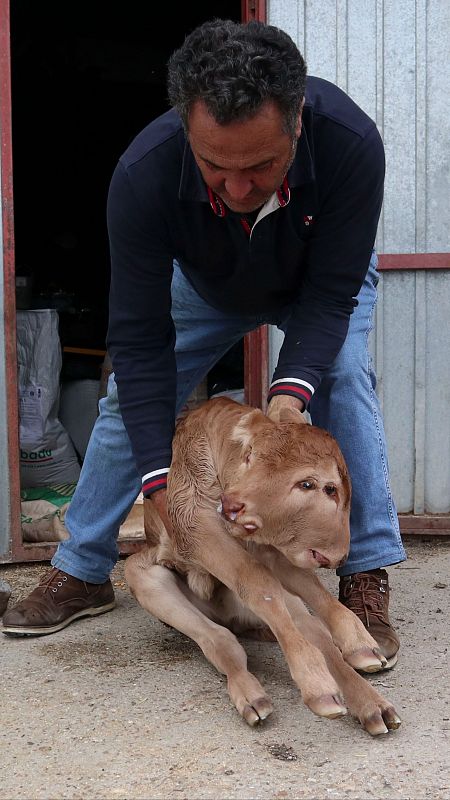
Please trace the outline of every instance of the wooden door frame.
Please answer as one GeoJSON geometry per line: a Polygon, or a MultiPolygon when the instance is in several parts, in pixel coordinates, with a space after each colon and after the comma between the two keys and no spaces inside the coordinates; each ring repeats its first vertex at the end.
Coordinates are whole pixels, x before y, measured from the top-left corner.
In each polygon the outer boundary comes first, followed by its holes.
{"type": "MultiPolygon", "coordinates": [[[[22,562],[51,559],[57,545],[52,543],[24,544],[22,540],[20,495],[19,431],[16,332],[15,267],[13,185],[12,125],[11,120],[11,60],[10,37],[10,0],[0,0],[0,101],[1,183],[3,246],[5,358],[8,451],[6,461],[9,492],[9,507],[8,511],[10,535],[10,542],[6,552],[0,554],[0,562],[22,562]]],[[[266,326],[244,338],[246,400],[254,405],[261,405],[263,390],[267,385],[267,328],[266,326]]],[[[264,21],[266,17],[265,0],[241,0],[241,15],[244,22],[254,19],[264,21]]],[[[133,552],[140,547],[141,542],[125,541],[119,543],[120,553],[133,552]]]]}
{"type": "MultiPolygon", "coordinates": [[[[258,407],[265,411],[267,407],[267,397],[269,385],[268,363],[269,359],[269,345],[268,326],[264,325],[244,337],[244,384],[245,402],[253,406],[258,407]]],[[[241,11],[242,21],[247,22],[254,20],[266,22],[266,0],[242,0],[241,11]]]]}
{"type": "Polygon", "coordinates": [[[22,546],[22,536],[20,520],[19,424],[17,372],[16,328],[15,271],[13,196],[12,134],[11,119],[11,72],[10,49],[10,7],[9,0],[0,0],[0,120],[1,196],[3,263],[3,290],[6,396],[7,442],[8,451],[6,455],[7,481],[9,492],[7,517],[9,522],[10,538],[9,546],[6,552],[0,555],[0,560],[17,560],[18,551],[22,546]]]}

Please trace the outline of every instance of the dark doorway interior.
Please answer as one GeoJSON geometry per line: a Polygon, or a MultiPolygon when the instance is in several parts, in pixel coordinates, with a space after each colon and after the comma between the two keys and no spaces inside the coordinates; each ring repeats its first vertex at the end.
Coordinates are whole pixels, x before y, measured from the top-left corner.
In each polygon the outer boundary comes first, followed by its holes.
{"type": "MultiPolygon", "coordinates": [[[[104,349],[107,320],[109,261],[105,219],[106,192],[117,159],[140,129],[168,107],[165,83],[166,65],[169,55],[183,40],[184,36],[201,22],[214,17],[241,19],[241,0],[169,4],[156,4],[139,0],[43,0],[23,0],[11,3],[13,144],[16,257],[17,272],[29,294],[17,296],[19,307],[57,307],[60,313],[60,332],[63,345],[104,349]]],[[[81,362],[81,371],[98,370],[91,358],[81,362]]]]}

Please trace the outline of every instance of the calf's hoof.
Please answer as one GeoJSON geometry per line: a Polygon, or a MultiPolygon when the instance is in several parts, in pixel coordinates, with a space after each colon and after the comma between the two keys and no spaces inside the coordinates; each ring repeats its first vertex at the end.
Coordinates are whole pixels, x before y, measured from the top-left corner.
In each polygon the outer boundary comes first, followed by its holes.
{"type": "Polygon", "coordinates": [[[265,693],[263,688],[257,679],[250,672],[240,676],[229,677],[228,682],[228,691],[232,701],[239,713],[248,724],[253,727],[266,719],[273,712],[273,706],[270,699],[265,693]]]}
{"type": "Polygon", "coordinates": [[[345,656],[346,662],[357,671],[368,673],[373,673],[381,671],[388,668],[388,661],[378,648],[363,647],[345,656]]]}
{"type": "Polygon", "coordinates": [[[268,697],[265,696],[253,701],[251,705],[247,703],[240,712],[243,717],[248,724],[253,727],[264,721],[273,711],[273,706],[268,697]]]}
{"type": "Polygon", "coordinates": [[[397,730],[401,724],[401,720],[394,707],[390,705],[382,708],[371,709],[360,716],[360,721],[363,728],[373,736],[388,733],[389,730],[397,730]]]}
{"type": "Polygon", "coordinates": [[[330,719],[334,719],[345,715],[348,712],[343,699],[339,694],[325,694],[317,698],[312,698],[304,701],[312,712],[319,716],[330,719]]]}

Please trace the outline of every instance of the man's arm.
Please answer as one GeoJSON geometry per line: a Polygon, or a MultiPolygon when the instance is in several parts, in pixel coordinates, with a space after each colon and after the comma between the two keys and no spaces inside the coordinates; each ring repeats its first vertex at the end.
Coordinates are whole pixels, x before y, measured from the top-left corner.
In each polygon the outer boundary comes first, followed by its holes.
{"type": "Polygon", "coordinates": [[[349,320],[368,269],[382,203],[384,176],[384,148],[375,126],[342,161],[314,222],[307,248],[307,268],[299,299],[290,318],[269,393],[269,400],[278,395],[288,395],[296,398],[307,406],[323,375],[339,353],[347,335],[349,320]]]}
{"type": "Polygon", "coordinates": [[[164,239],[165,225],[158,212],[158,204],[144,212],[135,196],[131,183],[123,166],[119,163],[112,179],[108,199],[108,230],[110,242],[111,263],[110,313],[107,343],[117,383],[120,408],[138,468],[143,479],[142,491],[146,495],[165,487],[171,459],[171,444],[174,430],[176,394],[175,333],[170,310],[171,300],[172,254],[164,239]]]}

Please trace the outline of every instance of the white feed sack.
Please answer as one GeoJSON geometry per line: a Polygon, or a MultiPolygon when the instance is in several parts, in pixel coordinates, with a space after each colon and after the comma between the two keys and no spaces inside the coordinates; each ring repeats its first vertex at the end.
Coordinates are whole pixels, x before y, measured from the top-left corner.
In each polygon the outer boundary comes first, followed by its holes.
{"type": "Polygon", "coordinates": [[[60,376],[62,357],[58,329],[58,315],[55,309],[17,311],[17,342],[20,427],[19,431],[21,484],[23,488],[45,486],[74,482],[78,480],[80,469],[75,450],[66,431],[58,418],[60,376]]]}
{"type": "Polygon", "coordinates": [[[68,538],[69,534],[65,526],[65,515],[76,487],[75,482],[51,487],[38,487],[26,489],[21,488],[21,521],[23,541],[30,543],[61,541],[68,538]]]}

